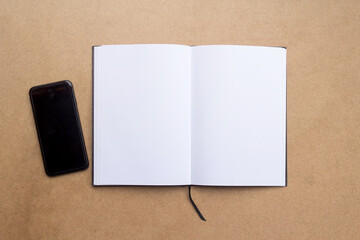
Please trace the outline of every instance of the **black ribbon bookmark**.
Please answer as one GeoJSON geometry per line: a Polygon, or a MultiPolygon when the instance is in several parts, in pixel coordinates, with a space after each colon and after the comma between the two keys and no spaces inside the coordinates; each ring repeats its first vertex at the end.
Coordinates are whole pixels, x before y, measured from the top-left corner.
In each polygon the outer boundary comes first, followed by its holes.
{"type": "Polygon", "coordinates": [[[194,202],[191,196],[191,184],[189,187],[189,197],[190,201],[194,208],[201,220],[206,221],[206,220],[203,216],[198,208],[194,202]]]}

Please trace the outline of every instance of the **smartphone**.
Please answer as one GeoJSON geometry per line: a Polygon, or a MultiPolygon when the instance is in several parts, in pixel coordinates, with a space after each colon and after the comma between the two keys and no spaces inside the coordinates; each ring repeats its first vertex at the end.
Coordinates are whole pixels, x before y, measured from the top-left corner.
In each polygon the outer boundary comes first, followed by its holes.
{"type": "Polygon", "coordinates": [[[45,171],[48,176],[53,176],[66,173],[87,169],[89,164],[79,117],[73,86],[69,80],[56,82],[38,86],[32,87],[29,92],[33,112],[39,141],[44,165],[45,171]]]}

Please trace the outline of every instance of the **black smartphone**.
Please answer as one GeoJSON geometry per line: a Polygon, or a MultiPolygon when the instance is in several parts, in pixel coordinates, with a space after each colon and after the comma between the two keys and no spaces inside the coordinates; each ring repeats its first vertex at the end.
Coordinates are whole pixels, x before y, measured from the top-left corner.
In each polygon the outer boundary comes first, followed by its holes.
{"type": "Polygon", "coordinates": [[[73,86],[70,81],[66,80],[58,82],[32,87],[29,92],[33,112],[45,170],[47,175],[52,176],[87,169],[88,167],[88,159],[79,117],[73,86]]]}

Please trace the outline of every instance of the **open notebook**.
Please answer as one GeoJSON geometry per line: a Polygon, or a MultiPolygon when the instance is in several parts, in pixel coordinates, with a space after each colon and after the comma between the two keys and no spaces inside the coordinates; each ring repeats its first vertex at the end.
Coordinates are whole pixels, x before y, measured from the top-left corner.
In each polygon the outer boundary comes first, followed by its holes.
{"type": "Polygon", "coordinates": [[[191,46],[163,44],[151,44],[147,45],[106,45],[94,47],[94,122],[93,185],[202,185],[225,186],[286,186],[286,49],[278,47],[262,47],[225,45],[191,46]]]}

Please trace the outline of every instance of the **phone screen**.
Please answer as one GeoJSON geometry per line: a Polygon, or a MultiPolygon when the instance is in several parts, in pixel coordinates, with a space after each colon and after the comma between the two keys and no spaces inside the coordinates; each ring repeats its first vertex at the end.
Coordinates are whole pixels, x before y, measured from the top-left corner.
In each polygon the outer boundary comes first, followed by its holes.
{"type": "Polygon", "coordinates": [[[84,169],[88,168],[88,160],[82,132],[74,93],[72,85],[70,81],[63,81],[34,87],[30,89],[30,98],[32,105],[39,140],[46,174],[52,176],[84,169]]]}

